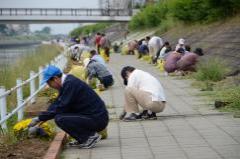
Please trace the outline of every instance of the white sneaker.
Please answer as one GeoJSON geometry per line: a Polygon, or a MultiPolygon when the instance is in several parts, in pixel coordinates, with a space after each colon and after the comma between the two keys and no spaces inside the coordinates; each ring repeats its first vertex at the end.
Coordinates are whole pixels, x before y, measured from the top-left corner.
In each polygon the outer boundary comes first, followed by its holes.
{"type": "Polygon", "coordinates": [[[90,136],[86,142],[79,145],[80,148],[89,149],[95,147],[97,143],[101,140],[101,135],[100,135],[97,133],[96,133],[92,136],[90,136]]]}

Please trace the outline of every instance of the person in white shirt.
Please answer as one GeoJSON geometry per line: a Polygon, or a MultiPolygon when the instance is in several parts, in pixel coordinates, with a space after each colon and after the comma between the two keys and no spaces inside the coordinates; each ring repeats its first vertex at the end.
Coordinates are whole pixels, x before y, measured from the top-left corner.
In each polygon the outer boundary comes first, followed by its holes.
{"type": "Polygon", "coordinates": [[[142,71],[130,66],[127,66],[122,69],[121,73],[124,83],[126,86],[124,93],[125,101],[124,109],[123,114],[119,117],[124,121],[131,121],[143,119],[157,119],[156,113],[162,112],[165,108],[166,100],[163,88],[161,84],[157,79],[147,72],[142,71]],[[144,112],[140,113],[138,105],[140,105],[143,109],[143,111],[144,112]]]}
{"type": "Polygon", "coordinates": [[[168,41],[166,41],[162,47],[162,48],[159,49],[157,53],[156,58],[154,60],[155,63],[157,63],[158,58],[163,59],[165,59],[166,55],[171,51],[171,47],[168,41]]]}
{"type": "Polygon", "coordinates": [[[163,41],[160,37],[156,36],[154,36],[148,41],[149,53],[152,58],[152,63],[154,63],[154,58],[155,58],[158,51],[163,45],[163,41]]]}
{"type": "Polygon", "coordinates": [[[81,56],[84,51],[88,52],[92,49],[91,48],[85,45],[81,44],[74,44],[76,45],[72,45],[70,48],[71,52],[72,50],[72,55],[76,60],[80,60],[81,56]]]}

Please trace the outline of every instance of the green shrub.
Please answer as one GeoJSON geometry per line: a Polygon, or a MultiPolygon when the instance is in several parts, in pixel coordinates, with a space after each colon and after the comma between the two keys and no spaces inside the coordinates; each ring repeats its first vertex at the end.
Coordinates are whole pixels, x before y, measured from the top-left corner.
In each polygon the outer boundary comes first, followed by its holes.
{"type": "Polygon", "coordinates": [[[168,11],[167,3],[165,2],[161,2],[163,3],[158,3],[155,5],[149,5],[147,6],[134,16],[133,17],[129,24],[129,28],[133,30],[144,28],[154,27],[159,25],[162,21],[162,20],[166,19],[166,18],[168,11]]]}
{"type": "Polygon", "coordinates": [[[219,81],[223,79],[228,71],[228,69],[226,63],[224,61],[217,58],[209,58],[209,59],[205,61],[201,61],[198,65],[197,67],[197,71],[194,76],[197,80],[204,81],[219,81]]]}
{"type": "Polygon", "coordinates": [[[214,21],[227,17],[238,14],[240,11],[240,4],[239,0],[162,0],[157,3],[153,5],[149,5],[144,8],[137,14],[133,17],[129,24],[129,28],[132,30],[140,29],[159,26],[161,27],[168,18],[173,18],[171,19],[182,21],[186,23],[202,23],[214,21]]]}
{"type": "Polygon", "coordinates": [[[180,1],[176,1],[173,8],[173,16],[180,20],[187,22],[194,22],[204,20],[207,18],[209,9],[205,2],[207,0],[182,0],[180,1]]]}
{"type": "Polygon", "coordinates": [[[234,15],[238,13],[240,8],[240,4],[239,0],[182,0],[180,1],[176,1],[173,6],[173,16],[180,20],[184,21],[185,22],[205,22],[214,21],[227,17],[234,15]]]}

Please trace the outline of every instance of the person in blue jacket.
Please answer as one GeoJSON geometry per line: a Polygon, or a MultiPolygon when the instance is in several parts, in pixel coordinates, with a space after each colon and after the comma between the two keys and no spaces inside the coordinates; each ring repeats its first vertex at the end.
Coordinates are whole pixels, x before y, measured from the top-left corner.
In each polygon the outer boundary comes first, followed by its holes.
{"type": "Polygon", "coordinates": [[[107,127],[109,121],[108,112],[102,99],[84,82],[72,75],[64,74],[57,67],[50,65],[43,72],[43,83],[46,83],[51,87],[58,90],[59,94],[55,102],[50,105],[47,110],[43,112],[37,117],[33,118],[31,124],[30,122],[29,127],[33,127],[42,121],[54,119],[56,124],[63,130],[77,141],[70,143],[70,145],[78,146],[81,148],[90,148],[94,147],[101,137],[97,132],[101,131],[107,127]]]}

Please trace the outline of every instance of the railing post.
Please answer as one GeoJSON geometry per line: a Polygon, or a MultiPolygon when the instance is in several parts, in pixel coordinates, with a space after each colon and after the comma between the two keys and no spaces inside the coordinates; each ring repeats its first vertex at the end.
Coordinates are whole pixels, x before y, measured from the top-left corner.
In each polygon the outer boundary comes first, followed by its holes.
{"type": "MultiPolygon", "coordinates": [[[[4,96],[0,98],[0,108],[1,116],[1,120],[3,120],[7,114],[7,109],[6,96],[4,96]]],[[[4,94],[5,92],[5,87],[1,86],[3,87],[0,87],[0,95],[4,94]]],[[[3,129],[7,129],[7,126],[6,121],[2,123],[1,126],[3,129]]]]}
{"type": "MultiPolygon", "coordinates": [[[[35,90],[35,77],[33,80],[32,77],[36,74],[32,71],[30,71],[30,76],[31,80],[30,83],[30,95],[32,96],[35,92],[36,88],[35,90]]],[[[30,102],[31,104],[35,103],[35,97],[33,97],[30,102]]]]}
{"type": "Polygon", "coordinates": [[[41,84],[43,80],[43,75],[42,70],[43,72],[43,67],[41,65],[39,68],[39,89],[41,86],[41,84]]]}
{"type": "MultiPolygon", "coordinates": [[[[23,102],[23,94],[22,87],[20,87],[18,88],[17,89],[17,107],[20,107],[23,102]]],[[[21,121],[23,118],[24,112],[24,108],[22,108],[18,110],[18,121],[21,121]]],[[[18,87],[20,85],[21,85],[22,81],[21,79],[17,79],[16,83],[18,87]]]]}

